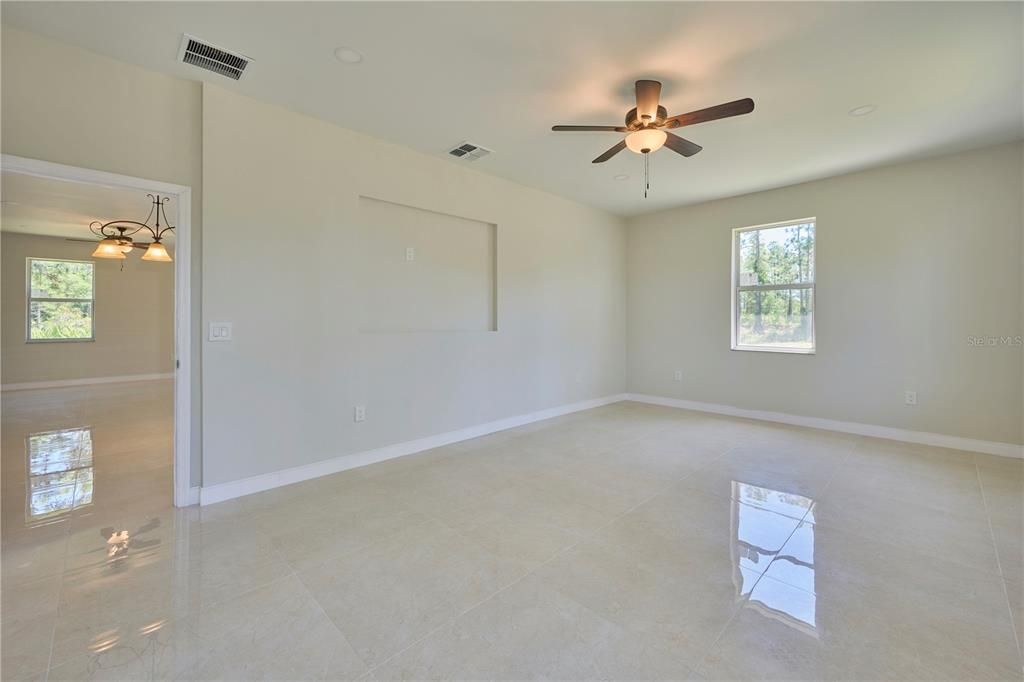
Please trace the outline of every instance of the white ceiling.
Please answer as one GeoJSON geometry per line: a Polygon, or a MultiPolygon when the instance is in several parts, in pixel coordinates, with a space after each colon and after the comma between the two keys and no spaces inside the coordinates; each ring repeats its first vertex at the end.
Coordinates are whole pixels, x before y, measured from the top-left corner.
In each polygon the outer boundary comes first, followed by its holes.
{"type": "Polygon", "coordinates": [[[129,62],[185,78],[207,81],[443,158],[447,148],[466,139],[496,151],[472,167],[624,215],[781,186],[899,160],[964,149],[1024,137],[1024,87],[1022,83],[1022,3],[826,2],[771,3],[457,2],[370,3],[128,2],[93,3],[3,2],[3,21],[129,62]],[[615,133],[552,133],[553,123],[617,124],[632,105],[632,82],[641,77],[664,81],[663,102],[671,115],[748,96],[758,105],[751,115],[677,130],[705,148],[689,160],[664,149],[652,157],[652,192],[643,199],[641,157],[625,151],[604,165],[589,161],[620,139],[615,133]],[[249,56],[255,61],[239,83],[175,62],[183,31],[249,56]],[[358,67],[341,64],[332,54],[338,46],[351,46],[366,57],[358,67]],[[855,119],[846,112],[863,104],[878,105],[875,114],[855,119]]]}
{"type": "MultiPolygon", "coordinates": [[[[106,222],[117,219],[145,221],[152,206],[151,200],[145,192],[33,176],[4,171],[0,176],[0,227],[3,231],[45,236],[97,240],[87,227],[94,221],[106,222]]],[[[165,206],[168,218],[174,222],[176,212],[173,199],[165,206]]],[[[136,237],[137,242],[148,242],[150,235],[143,233],[136,237]]],[[[172,232],[164,239],[171,241],[174,237],[172,232]]],[[[156,223],[151,218],[149,224],[156,223]]]]}

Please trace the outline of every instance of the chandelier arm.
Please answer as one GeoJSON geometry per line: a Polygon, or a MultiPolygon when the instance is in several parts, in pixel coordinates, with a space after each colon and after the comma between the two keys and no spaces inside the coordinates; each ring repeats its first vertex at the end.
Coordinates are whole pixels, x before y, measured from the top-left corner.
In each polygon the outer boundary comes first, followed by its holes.
{"type": "Polygon", "coordinates": [[[105,223],[94,221],[89,224],[90,231],[98,237],[105,238],[126,239],[130,244],[130,237],[145,229],[152,237],[158,243],[167,232],[176,229],[169,222],[166,215],[165,205],[171,198],[147,193],[152,202],[149,213],[144,222],[129,220],[116,220],[105,223]],[[155,217],[155,226],[149,225],[149,221],[155,217]],[[160,220],[162,213],[165,224],[161,227],[160,220]]]}
{"type": "Polygon", "coordinates": [[[168,197],[164,197],[158,200],[159,212],[162,213],[164,219],[165,225],[161,230],[159,223],[159,214],[158,212],[157,218],[155,239],[159,240],[169,231],[175,229],[175,226],[171,225],[169,220],[166,215],[165,207],[170,198],[168,197]]]}
{"type": "Polygon", "coordinates": [[[152,228],[147,225],[136,221],[122,220],[117,220],[106,223],[101,223],[97,220],[90,224],[90,229],[94,234],[104,237],[110,237],[131,236],[139,232],[144,228],[152,232],[152,228]],[[133,227],[120,227],[129,225],[133,227]],[[111,230],[116,230],[116,232],[110,231],[111,230]]]}

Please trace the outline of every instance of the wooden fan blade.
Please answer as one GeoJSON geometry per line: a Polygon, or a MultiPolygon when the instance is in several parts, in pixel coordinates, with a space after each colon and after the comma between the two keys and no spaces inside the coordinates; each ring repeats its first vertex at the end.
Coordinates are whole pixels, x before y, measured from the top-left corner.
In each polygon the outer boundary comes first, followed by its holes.
{"type": "Polygon", "coordinates": [[[552,131],[587,131],[610,132],[627,132],[627,128],[619,126],[607,126],[585,125],[556,125],[552,127],[552,131]]]}
{"type": "Polygon", "coordinates": [[[676,128],[746,114],[754,110],[754,101],[749,98],[742,99],[667,118],[664,127],[669,128],[676,128]]]}
{"type": "Polygon", "coordinates": [[[666,147],[686,157],[692,156],[701,151],[702,147],[686,139],[666,131],[667,138],[665,142],[666,147]]]}
{"type": "Polygon", "coordinates": [[[617,144],[593,160],[592,163],[602,163],[608,160],[627,147],[624,139],[617,144]]]}
{"type": "Polygon", "coordinates": [[[644,123],[656,119],[662,84],[660,82],[651,80],[638,80],[635,84],[637,118],[644,123]]]}

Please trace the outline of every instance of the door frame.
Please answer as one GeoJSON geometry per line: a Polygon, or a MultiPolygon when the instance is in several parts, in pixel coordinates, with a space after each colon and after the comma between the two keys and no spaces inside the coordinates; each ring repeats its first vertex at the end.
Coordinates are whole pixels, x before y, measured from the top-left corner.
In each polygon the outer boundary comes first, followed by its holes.
{"type": "Polygon", "coordinates": [[[175,364],[174,381],[174,439],[173,452],[174,506],[183,507],[198,503],[198,486],[191,486],[191,410],[192,400],[191,313],[191,187],[153,180],[0,153],[0,170],[25,175],[117,188],[157,193],[175,198],[178,212],[175,228],[175,364]]]}

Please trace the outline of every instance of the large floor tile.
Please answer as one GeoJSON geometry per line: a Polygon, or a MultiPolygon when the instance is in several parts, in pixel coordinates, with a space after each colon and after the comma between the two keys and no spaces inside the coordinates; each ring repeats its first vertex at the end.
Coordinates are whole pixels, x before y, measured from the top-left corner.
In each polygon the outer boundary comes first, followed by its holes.
{"type": "Polygon", "coordinates": [[[50,672],[50,680],[102,679],[143,680],[181,679],[202,680],[243,679],[291,680],[354,679],[368,669],[297,578],[288,577],[243,594],[237,598],[179,620],[158,622],[134,632],[120,634],[57,666],[50,672]]]}
{"type": "Polygon", "coordinates": [[[972,587],[973,598],[949,604],[907,584],[902,594],[864,590],[838,582],[819,583],[817,592],[809,592],[766,576],[757,583],[750,596],[698,669],[705,679],[892,679],[909,680],[1020,679],[1021,664],[998,586],[988,580],[972,587]]]}
{"type": "Polygon", "coordinates": [[[988,518],[945,512],[932,507],[874,494],[870,489],[864,489],[853,495],[843,492],[834,496],[829,492],[816,502],[813,512],[815,521],[819,526],[836,529],[955,562],[998,576],[999,568],[988,518]]]}
{"type": "Polygon", "coordinates": [[[747,569],[729,542],[697,534],[688,539],[685,551],[659,542],[625,544],[621,532],[580,544],[539,569],[536,575],[548,585],[629,633],[630,641],[645,641],[656,651],[673,650],[681,663],[694,665],[746,597],[761,572],[747,569]]]}
{"type": "Polygon", "coordinates": [[[371,673],[375,680],[513,680],[536,679],[581,680],[654,679],[685,679],[691,674],[674,647],[658,645],[639,634],[610,621],[532,576],[512,586],[420,641],[371,673]]]}
{"type": "Polygon", "coordinates": [[[502,561],[496,556],[474,544],[458,532],[436,521],[428,521],[405,529],[365,549],[300,572],[299,576],[329,616],[368,664],[376,665],[522,576],[521,570],[502,561]]]}

